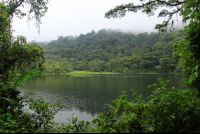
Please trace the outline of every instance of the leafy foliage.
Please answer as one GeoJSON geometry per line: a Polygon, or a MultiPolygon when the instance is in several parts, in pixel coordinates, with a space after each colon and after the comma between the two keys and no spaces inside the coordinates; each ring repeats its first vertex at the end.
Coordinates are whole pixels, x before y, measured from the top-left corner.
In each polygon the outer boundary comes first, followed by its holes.
{"type": "Polygon", "coordinates": [[[199,34],[200,28],[199,23],[200,23],[199,19],[200,17],[198,5],[200,4],[199,1],[195,1],[191,0],[192,1],[186,1],[186,3],[182,6],[185,8],[181,9],[184,13],[183,17],[183,21],[188,21],[190,22],[188,26],[186,26],[184,30],[185,34],[180,40],[175,42],[174,45],[177,52],[177,55],[182,57],[183,59],[183,64],[186,76],[188,77],[187,84],[191,85],[199,90],[200,88],[199,82],[200,80],[199,72],[200,58],[200,53],[199,55],[200,49],[199,43],[200,41],[199,37],[200,38],[199,34]]]}
{"type": "MultiPolygon", "coordinates": [[[[36,133],[43,132],[50,132],[55,124],[55,123],[53,120],[54,116],[60,109],[62,105],[59,104],[61,103],[56,103],[50,104],[47,102],[45,102],[43,98],[40,98],[36,100],[34,99],[27,99],[27,97],[22,97],[24,98],[20,100],[24,103],[27,103],[24,105],[19,105],[17,109],[14,110],[14,114],[12,111],[7,111],[5,114],[1,113],[0,118],[0,122],[1,126],[0,128],[0,132],[5,133],[5,132],[9,133],[13,132],[28,133],[38,132],[36,133]],[[33,113],[27,112],[22,108],[27,105],[28,103],[29,109],[30,109],[34,111],[33,113]]],[[[1,112],[2,112],[2,108],[0,111],[1,112]]]]}
{"type": "Polygon", "coordinates": [[[24,98],[19,96],[20,92],[21,91],[16,90],[22,83],[23,82],[27,81],[34,76],[40,73],[36,70],[30,70],[17,77],[13,77],[10,82],[1,82],[0,85],[0,97],[1,103],[0,105],[1,113],[6,113],[8,111],[15,111],[13,110],[21,106],[22,104],[22,99],[24,98]]]}
{"type": "MultiPolygon", "coordinates": [[[[171,88],[166,87],[169,80],[165,82],[160,79],[161,86],[159,89],[156,84],[150,85],[147,87],[155,87],[152,95],[148,97],[148,100],[142,100],[141,97],[136,97],[131,101],[127,101],[126,92],[117,99],[112,101],[112,105],[106,105],[110,112],[106,113],[100,113],[92,122],[78,121],[78,118],[72,116],[72,120],[68,119],[70,123],[55,123],[53,120],[54,115],[62,108],[62,104],[58,101],[57,103],[52,104],[45,102],[43,98],[35,99],[24,99],[27,104],[27,106],[35,112],[27,113],[22,109],[23,105],[17,110],[16,108],[15,114],[9,112],[0,115],[0,132],[21,132],[25,133],[29,132],[48,133],[71,133],[69,132],[77,133],[81,132],[110,133],[157,133],[172,132],[191,133],[200,131],[199,125],[200,125],[199,117],[200,111],[200,103],[199,98],[197,98],[198,91],[194,89],[195,90],[181,90],[175,87],[171,88]],[[22,112],[18,111],[22,110],[22,112]]],[[[136,93],[135,91],[133,97],[136,93]]]]}
{"type": "MultiPolygon", "coordinates": [[[[112,105],[110,105],[106,108],[110,108],[108,113],[101,113],[97,118],[92,121],[97,124],[98,130],[102,133],[162,133],[171,133],[169,132],[181,133],[185,132],[187,133],[194,132],[198,132],[200,131],[199,127],[200,121],[199,122],[200,103],[199,99],[195,96],[199,93],[195,90],[181,90],[177,88],[173,87],[174,88],[168,88],[167,85],[168,80],[165,82],[160,79],[161,87],[159,88],[156,87],[156,84],[151,85],[148,87],[154,87],[155,91],[153,91],[153,95],[149,96],[147,101],[141,100],[141,95],[139,98],[135,98],[132,102],[127,101],[126,95],[122,95],[121,97],[117,99],[112,101],[112,105]]],[[[133,95],[137,94],[135,91],[133,95]]]]}
{"type": "MultiPolygon", "coordinates": [[[[172,19],[172,16],[179,13],[181,15],[183,15],[183,9],[185,9],[186,8],[181,6],[185,3],[186,3],[186,0],[149,0],[149,1],[140,5],[134,5],[134,3],[124,4],[117,6],[113,9],[112,9],[105,13],[105,18],[120,18],[125,16],[126,14],[126,12],[133,12],[137,13],[138,10],[140,10],[144,13],[146,13],[148,17],[154,15],[156,10],[161,8],[165,7],[165,9],[162,9],[159,14],[158,17],[167,17],[167,19],[165,22],[164,20],[162,24],[156,24],[155,29],[156,29],[162,32],[164,32],[168,29],[166,29],[169,24],[169,23],[171,19],[171,26],[170,31],[173,26],[174,22],[174,19],[172,19]],[[174,10],[169,10],[170,8],[174,10]]],[[[140,0],[140,2],[143,2],[147,0],[145,0],[140,0]]]]}
{"type": "Polygon", "coordinates": [[[165,34],[163,33],[159,35],[159,33],[141,33],[136,35],[132,33],[125,33],[120,31],[103,29],[96,32],[92,31],[84,35],[82,33],[80,36],[72,38],[74,36],[68,36],[60,38],[45,45],[42,46],[46,50],[45,54],[45,58],[46,62],[44,63],[45,67],[45,72],[50,73],[64,73],[69,72],[75,70],[87,70],[99,72],[103,71],[124,73],[128,73],[149,72],[147,71],[162,73],[166,73],[173,72],[176,67],[176,63],[174,62],[173,51],[172,45],[173,41],[182,36],[182,34],[175,36],[172,34],[165,34]]]}
{"type": "MultiPolygon", "coordinates": [[[[186,83],[200,90],[200,86],[199,81],[200,81],[199,74],[200,55],[199,36],[200,31],[199,20],[200,22],[199,6],[200,2],[195,0],[149,0],[149,1],[140,5],[136,5],[136,6],[132,3],[127,4],[123,5],[117,6],[113,9],[109,10],[105,15],[106,18],[115,17],[113,18],[121,17],[125,16],[127,11],[134,12],[138,12],[136,11],[141,10],[149,16],[155,15],[154,14],[155,10],[160,9],[157,7],[163,7],[170,8],[174,9],[171,11],[164,9],[159,13],[158,17],[167,17],[168,19],[161,24],[156,24],[155,29],[157,29],[160,31],[165,32],[170,20],[172,21],[170,31],[174,23],[172,16],[179,13],[183,18],[183,22],[189,22],[189,25],[184,27],[184,34],[185,34],[182,39],[175,42],[175,50],[177,51],[177,55],[182,57],[183,61],[184,71],[188,79],[186,83]]],[[[141,0],[139,1],[143,2],[146,0],[141,0]]],[[[161,68],[157,66],[158,69],[161,68]]]]}
{"type": "MultiPolygon", "coordinates": [[[[195,89],[189,90],[181,90],[175,87],[171,88],[166,87],[169,80],[165,82],[160,79],[161,87],[159,88],[154,84],[148,87],[154,87],[155,91],[146,101],[141,99],[141,96],[131,101],[127,101],[126,95],[123,94],[120,98],[112,101],[112,105],[108,105],[109,113],[100,113],[96,119],[94,119],[92,123],[80,121],[76,117],[72,117],[72,123],[56,123],[52,120],[56,112],[58,112],[62,106],[59,102],[54,104],[46,103],[43,98],[36,99],[28,99],[27,96],[23,97],[19,96],[19,91],[15,89],[25,80],[30,78],[39,72],[35,70],[29,71],[23,74],[19,77],[13,77],[12,74],[16,74],[16,71],[28,69],[27,64],[30,64],[31,68],[40,68],[43,62],[43,52],[42,48],[35,45],[27,45],[25,37],[19,37],[15,40],[12,35],[10,22],[14,13],[24,16],[25,14],[17,9],[23,3],[32,5],[29,13],[35,12],[35,16],[38,23],[47,10],[46,6],[47,2],[40,0],[35,1],[33,0],[29,1],[19,0],[17,1],[11,0],[0,2],[0,32],[0,57],[1,55],[0,70],[2,76],[0,88],[0,97],[1,101],[0,108],[0,132],[4,133],[17,132],[25,133],[42,132],[46,133],[51,132],[72,132],[76,133],[81,132],[112,132],[125,133],[123,132],[140,133],[185,132],[186,133],[200,132],[200,123],[199,119],[200,113],[200,102],[197,96],[199,92],[195,89]],[[27,105],[23,103],[25,102],[35,113],[26,113],[23,107],[27,105]],[[28,60],[17,52],[24,52],[29,55],[32,59],[28,60]],[[16,52],[16,56],[11,54],[16,52]],[[36,61],[42,58],[38,63],[36,61]]],[[[168,33],[161,40],[152,47],[148,41],[146,33],[140,34],[131,41],[136,43],[121,46],[117,44],[123,43],[122,39],[113,35],[107,39],[107,30],[100,30],[97,34],[99,38],[95,39],[95,32],[93,31],[86,36],[81,35],[76,39],[59,37],[57,41],[60,43],[58,49],[62,46],[63,40],[72,43],[66,52],[61,56],[70,58],[69,62],[76,62],[68,68],[80,69],[87,68],[86,63],[90,66],[91,70],[96,71],[104,69],[113,70],[115,62],[119,61],[119,65],[125,66],[118,66],[117,70],[121,72],[127,73],[130,68],[136,69],[138,64],[143,68],[153,68],[162,71],[169,67],[171,50],[166,51],[160,51],[162,48],[167,50],[168,46],[164,48],[162,42],[169,43],[170,47],[174,38],[168,33]],[[79,56],[76,58],[82,60],[77,62],[71,56],[82,52],[78,48],[88,47],[92,51],[94,46],[99,50],[93,52],[94,56],[79,56]],[[128,52],[129,46],[134,45],[132,51],[128,52]],[[115,47],[104,45],[109,42],[115,47]],[[99,41],[100,45],[91,45],[99,41]],[[158,61],[154,56],[160,56],[158,61]],[[135,53],[138,49],[141,53],[135,53]],[[151,64],[152,60],[157,62],[151,64]],[[108,52],[103,51],[107,48],[108,52]],[[146,49],[141,49],[142,46],[146,49]],[[144,40],[147,42],[140,42],[144,40]],[[97,53],[104,53],[102,55],[97,53]],[[83,44],[79,44],[83,41],[83,44]]],[[[118,13],[122,18],[127,11],[134,11],[141,10],[149,15],[153,15],[155,10],[160,6],[173,7],[177,8],[171,12],[165,9],[160,12],[159,16],[162,17],[168,16],[168,20],[163,22],[163,24],[158,24],[155,28],[165,32],[164,28],[168,25],[169,21],[174,14],[180,12],[183,16],[183,21],[190,21],[190,23],[184,30],[184,35],[182,41],[180,36],[176,39],[175,46],[178,56],[182,57],[179,61],[183,60],[184,69],[188,77],[188,83],[199,89],[199,31],[200,27],[199,22],[199,1],[193,0],[183,1],[185,0],[171,0],[165,1],[157,0],[153,0],[144,4],[135,6],[133,4],[121,5],[110,11],[106,14],[109,19],[109,16],[117,17],[118,13]]],[[[132,39],[132,37],[128,38],[129,35],[124,35],[120,33],[118,34],[126,40],[132,39]]],[[[56,46],[52,41],[48,46],[56,46]]],[[[49,51],[56,55],[57,51],[49,51]]],[[[56,70],[60,70],[58,65],[56,70]]]]}
{"type": "Polygon", "coordinates": [[[0,53],[0,69],[1,81],[3,82],[8,81],[18,73],[21,73],[27,70],[32,69],[38,69],[42,70],[42,66],[44,62],[44,54],[43,49],[42,47],[35,44],[29,45],[28,45],[25,37],[23,36],[19,36],[16,38],[12,36],[11,22],[13,14],[14,13],[20,11],[16,9],[25,1],[19,0],[21,1],[15,1],[11,0],[9,1],[4,1],[4,3],[0,2],[0,53]],[[7,4],[3,4],[6,3],[7,2],[7,4]]]}
{"type": "Polygon", "coordinates": [[[13,19],[11,18],[15,15],[19,18],[21,19],[22,18],[25,16],[27,16],[27,19],[28,21],[34,19],[36,20],[36,27],[38,27],[38,32],[40,32],[41,17],[42,18],[44,16],[48,9],[47,4],[48,4],[50,0],[1,0],[1,2],[0,3],[4,5],[6,7],[7,17],[8,18],[13,19]],[[25,11],[20,9],[27,7],[25,6],[29,6],[28,10],[27,12],[23,12],[25,11]]]}

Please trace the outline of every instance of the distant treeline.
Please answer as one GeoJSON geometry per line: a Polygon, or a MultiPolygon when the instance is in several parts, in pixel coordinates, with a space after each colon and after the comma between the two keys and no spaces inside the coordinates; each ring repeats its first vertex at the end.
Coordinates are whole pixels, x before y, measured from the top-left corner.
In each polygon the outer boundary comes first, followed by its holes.
{"type": "Polygon", "coordinates": [[[85,34],[81,34],[78,37],[68,36],[67,37],[59,36],[57,40],[52,41],[48,43],[40,43],[46,51],[45,54],[45,72],[50,73],[64,73],[76,70],[104,71],[112,72],[127,73],[152,72],[164,73],[177,72],[181,72],[182,68],[179,63],[181,60],[180,58],[178,63],[174,62],[173,48],[173,42],[183,35],[177,33],[176,37],[171,33],[158,33],[153,32],[149,33],[145,32],[140,34],[126,33],[120,31],[103,29],[96,32],[93,30],[89,33],[85,34]]]}

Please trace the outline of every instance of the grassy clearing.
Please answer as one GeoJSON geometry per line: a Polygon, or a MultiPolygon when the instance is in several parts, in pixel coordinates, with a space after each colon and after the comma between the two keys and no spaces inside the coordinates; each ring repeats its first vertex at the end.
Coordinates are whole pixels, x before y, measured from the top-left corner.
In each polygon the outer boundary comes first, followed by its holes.
{"type": "MultiPolygon", "coordinates": [[[[166,73],[161,73],[153,71],[149,71],[145,72],[144,70],[144,72],[140,71],[142,72],[130,73],[132,72],[128,73],[124,73],[112,72],[90,72],[89,70],[86,70],[82,71],[74,71],[67,73],[45,73],[42,75],[65,75],[78,76],[82,77],[92,75],[92,76],[97,75],[97,76],[99,75],[112,74],[116,75],[114,74],[126,74],[130,75],[139,74],[164,74],[166,73]]],[[[178,73],[169,72],[169,74],[170,74],[181,75],[178,73]]]]}
{"type": "Polygon", "coordinates": [[[133,73],[136,74],[160,74],[162,73],[152,72],[145,72],[141,73],[133,73]]]}
{"type": "Polygon", "coordinates": [[[102,74],[122,74],[120,73],[114,72],[116,73],[110,72],[96,72],[82,71],[73,71],[65,74],[72,75],[89,75],[102,74]]]}

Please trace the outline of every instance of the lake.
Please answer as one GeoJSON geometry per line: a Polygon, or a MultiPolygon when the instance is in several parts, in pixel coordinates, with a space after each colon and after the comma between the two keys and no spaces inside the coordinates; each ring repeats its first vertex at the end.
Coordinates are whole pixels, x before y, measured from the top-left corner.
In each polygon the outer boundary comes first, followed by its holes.
{"type": "Polygon", "coordinates": [[[116,74],[112,75],[77,75],[79,76],[73,75],[54,75],[42,76],[33,78],[20,88],[19,89],[22,93],[22,94],[28,91],[32,91],[36,94],[32,97],[42,96],[46,101],[51,102],[55,102],[57,97],[62,97],[62,102],[68,106],[61,111],[55,115],[55,122],[68,122],[67,119],[71,118],[73,112],[75,117],[78,117],[78,120],[92,121],[93,119],[90,117],[95,117],[99,113],[106,111],[106,109],[102,109],[105,107],[105,104],[111,104],[111,100],[114,100],[122,94],[122,90],[127,92],[127,97],[129,100],[133,99],[132,93],[131,89],[136,89],[138,97],[141,93],[144,99],[145,98],[152,94],[153,88],[148,89],[147,86],[156,83],[159,87],[159,78],[162,78],[162,80],[170,80],[169,87],[176,86],[174,87],[183,88],[183,83],[180,82],[184,77],[174,75],[160,74],[135,74],[129,75],[116,74]]]}

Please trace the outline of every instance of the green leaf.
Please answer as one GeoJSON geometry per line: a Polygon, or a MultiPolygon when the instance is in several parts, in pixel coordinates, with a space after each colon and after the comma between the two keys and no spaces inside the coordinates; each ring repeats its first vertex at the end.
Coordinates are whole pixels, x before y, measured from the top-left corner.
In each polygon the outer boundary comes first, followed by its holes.
{"type": "Polygon", "coordinates": [[[175,116],[173,115],[169,116],[173,119],[175,119],[175,116]]]}
{"type": "Polygon", "coordinates": [[[195,77],[198,77],[199,71],[196,71],[194,74],[195,77]]]}
{"type": "Polygon", "coordinates": [[[192,74],[191,74],[188,80],[188,83],[191,84],[194,79],[194,75],[192,74]]]}
{"type": "Polygon", "coordinates": [[[95,124],[96,122],[97,124],[97,120],[95,119],[91,122],[95,124]]]}

